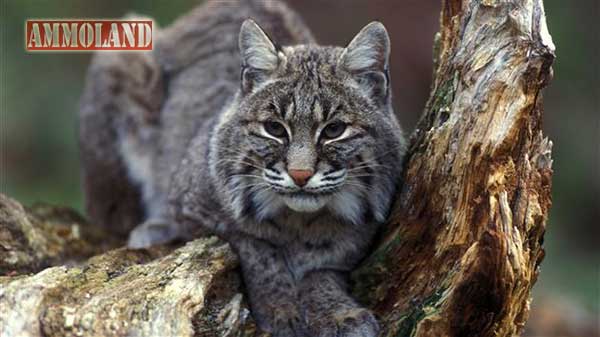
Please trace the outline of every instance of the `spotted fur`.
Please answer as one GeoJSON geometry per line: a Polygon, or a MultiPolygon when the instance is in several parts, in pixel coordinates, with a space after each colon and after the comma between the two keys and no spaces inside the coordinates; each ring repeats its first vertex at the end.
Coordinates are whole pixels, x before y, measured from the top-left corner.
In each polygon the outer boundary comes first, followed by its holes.
{"type": "MultiPolygon", "coordinates": [[[[130,234],[130,246],[138,247],[166,241],[178,236],[188,238],[201,231],[216,233],[229,242],[239,256],[253,315],[261,328],[279,337],[296,336],[377,336],[378,326],[375,317],[348,294],[345,276],[365,255],[377,230],[387,217],[398,182],[405,145],[401,130],[392,108],[389,69],[390,42],[383,24],[374,22],[362,29],[346,47],[321,46],[315,43],[309,31],[292,11],[277,1],[241,1],[234,6],[215,1],[196,10],[165,30],[156,42],[155,60],[160,65],[165,98],[152,129],[156,139],[152,144],[140,142],[131,133],[117,139],[123,164],[127,167],[132,183],[141,187],[147,219],[130,234]],[[301,183],[293,172],[310,172],[310,177],[301,183]],[[141,162],[138,146],[148,144],[141,162]],[[251,17],[265,25],[264,29],[246,17],[251,17]]],[[[140,124],[135,129],[144,130],[151,126],[140,124]]]]}

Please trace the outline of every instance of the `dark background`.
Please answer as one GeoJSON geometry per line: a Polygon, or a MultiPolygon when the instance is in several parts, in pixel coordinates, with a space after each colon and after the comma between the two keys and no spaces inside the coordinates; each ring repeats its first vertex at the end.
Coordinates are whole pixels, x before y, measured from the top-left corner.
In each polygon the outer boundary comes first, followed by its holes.
{"type": "MultiPolygon", "coordinates": [[[[600,17],[597,0],[545,0],[549,28],[557,48],[557,59],[554,66],[555,78],[545,93],[545,132],[554,142],[553,204],[546,237],[547,253],[535,291],[529,334],[540,336],[597,336],[599,308],[600,260],[600,217],[598,197],[600,192],[599,157],[600,152],[599,65],[600,27],[597,22],[600,17]]],[[[24,20],[28,18],[118,18],[132,11],[153,17],[163,26],[196,5],[198,1],[153,1],[131,0],[92,1],[68,0],[62,1],[0,0],[1,19],[0,98],[0,191],[27,204],[38,201],[67,205],[82,209],[76,136],[76,113],[90,53],[47,53],[29,54],[24,51],[24,20]]],[[[376,19],[382,21],[388,29],[392,40],[392,78],[395,108],[406,131],[410,133],[421,113],[428,95],[432,69],[432,39],[438,27],[440,0],[341,1],[325,0],[288,0],[291,7],[299,11],[322,44],[344,45],[368,22],[376,19]]]]}

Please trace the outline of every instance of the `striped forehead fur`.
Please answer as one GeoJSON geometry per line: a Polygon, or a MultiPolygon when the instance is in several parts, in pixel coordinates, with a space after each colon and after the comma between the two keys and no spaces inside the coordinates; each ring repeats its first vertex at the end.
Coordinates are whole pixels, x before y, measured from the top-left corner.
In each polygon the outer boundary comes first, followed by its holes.
{"type": "MultiPolygon", "coordinates": [[[[266,221],[284,210],[302,212],[322,207],[342,221],[357,224],[369,217],[374,221],[382,222],[387,214],[395,183],[393,165],[403,154],[403,142],[399,126],[392,112],[390,100],[372,96],[390,89],[373,90],[382,83],[364,78],[360,68],[367,72],[385,73],[389,50],[387,34],[380,24],[369,25],[358,34],[346,48],[308,44],[278,48],[255,23],[247,23],[240,35],[240,47],[244,64],[260,75],[247,79],[253,81],[251,91],[239,94],[237,102],[219,125],[221,140],[216,146],[239,149],[233,158],[222,158],[215,171],[223,175],[227,172],[238,175],[234,186],[224,186],[224,193],[230,196],[231,204],[237,217],[251,215],[260,221],[266,221]],[[300,168],[314,172],[320,184],[302,195],[294,194],[299,190],[290,177],[289,168],[300,168]],[[321,134],[328,123],[342,123],[350,138],[324,143],[321,134]],[[282,123],[283,134],[271,135],[265,129],[265,122],[282,123]],[[398,151],[390,151],[389,146],[395,147],[398,151]],[[385,140],[381,135],[392,137],[385,140]]],[[[232,156],[231,151],[220,151],[221,156],[232,156]]]]}

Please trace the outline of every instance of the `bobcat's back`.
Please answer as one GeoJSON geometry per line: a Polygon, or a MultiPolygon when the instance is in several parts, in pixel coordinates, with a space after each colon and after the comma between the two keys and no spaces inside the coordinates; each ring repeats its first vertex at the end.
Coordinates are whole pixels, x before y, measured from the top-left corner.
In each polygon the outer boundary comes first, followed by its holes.
{"type": "Polygon", "coordinates": [[[294,44],[311,42],[312,38],[308,30],[294,13],[281,3],[270,1],[243,1],[229,2],[213,1],[195,10],[187,16],[180,19],[172,26],[166,29],[157,44],[156,56],[167,80],[167,93],[161,113],[162,127],[160,149],[154,169],[158,176],[161,191],[167,191],[171,174],[187,148],[187,144],[197,132],[209,133],[211,124],[232,98],[239,87],[240,77],[240,60],[238,44],[239,29],[243,21],[249,17],[255,18],[264,23],[268,30],[285,44],[294,44]]]}
{"type": "Polygon", "coordinates": [[[366,25],[345,48],[315,45],[309,32],[292,12],[278,2],[251,0],[235,2],[211,1],[159,33],[153,53],[114,54],[94,58],[82,104],[80,137],[88,206],[102,205],[90,214],[95,222],[140,218],[139,209],[132,208],[129,218],[125,217],[130,204],[140,193],[139,204],[144,205],[143,221],[129,235],[129,247],[144,247],[196,234],[196,229],[207,229],[221,235],[238,254],[252,314],[260,328],[278,337],[301,336],[376,337],[379,329],[375,316],[348,294],[347,274],[365,255],[379,227],[387,217],[398,184],[405,143],[391,104],[391,87],[389,75],[390,38],[383,24],[376,22],[366,25]],[[260,21],[264,29],[247,17],[260,21]]]}
{"type": "Polygon", "coordinates": [[[166,199],[173,172],[177,169],[191,139],[198,133],[208,135],[211,123],[231,100],[239,87],[240,63],[238,36],[242,22],[249,17],[261,21],[274,37],[286,44],[311,43],[313,39],[309,31],[294,12],[278,1],[210,1],[196,8],[163,30],[155,29],[154,50],[150,53],[116,53],[95,55],[90,66],[80,110],[80,142],[87,213],[95,223],[111,227],[121,226],[113,229],[125,235],[142,218],[162,218],[165,211],[166,199]]]}

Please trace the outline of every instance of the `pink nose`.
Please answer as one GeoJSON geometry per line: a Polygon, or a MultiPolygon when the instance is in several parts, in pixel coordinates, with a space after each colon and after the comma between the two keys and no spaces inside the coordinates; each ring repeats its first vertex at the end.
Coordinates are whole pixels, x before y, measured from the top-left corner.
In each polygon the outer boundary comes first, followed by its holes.
{"type": "Polygon", "coordinates": [[[297,185],[301,187],[305,185],[312,176],[313,176],[314,172],[313,170],[299,170],[291,169],[287,172],[297,185]]]}

